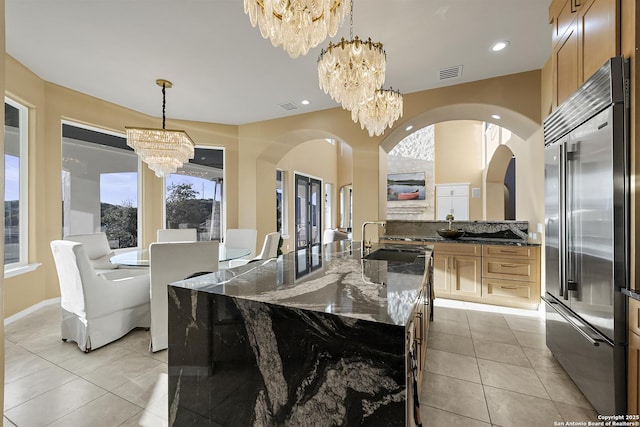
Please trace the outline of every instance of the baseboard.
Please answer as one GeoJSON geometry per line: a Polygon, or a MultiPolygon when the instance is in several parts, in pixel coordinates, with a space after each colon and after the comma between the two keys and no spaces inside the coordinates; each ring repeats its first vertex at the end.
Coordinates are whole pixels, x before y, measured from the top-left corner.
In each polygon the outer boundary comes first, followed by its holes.
{"type": "Polygon", "coordinates": [[[19,312],[4,319],[4,324],[5,326],[30,314],[40,309],[41,308],[49,305],[60,304],[61,298],[57,297],[55,298],[49,299],[38,303],[19,312]]]}

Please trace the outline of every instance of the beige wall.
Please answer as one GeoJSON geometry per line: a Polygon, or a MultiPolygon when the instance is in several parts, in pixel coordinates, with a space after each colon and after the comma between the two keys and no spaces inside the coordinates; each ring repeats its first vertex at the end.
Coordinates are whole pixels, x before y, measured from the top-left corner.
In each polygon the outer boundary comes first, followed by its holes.
{"type": "MultiPolygon", "coordinates": [[[[311,141],[298,145],[287,153],[277,164],[277,168],[286,172],[286,188],[289,190],[285,193],[287,201],[287,238],[283,239],[283,252],[287,252],[295,249],[295,174],[300,174],[320,179],[323,186],[328,183],[333,184],[334,191],[332,195],[334,202],[333,217],[336,218],[338,203],[336,185],[338,178],[338,147],[322,139],[311,141]]],[[[275,231],[275,215],[271,232],[275,231]]],[[[328,227],[323,222],[323,229],[328,227]]],[[[274,191],[275,195],[275,178],[274,181],[274,191]]],[[[324,200],[322,208],[324,213],[324,200]]],[[[259,236],[258,240],[262,241],[259,236]]]]}
{"type": "Polygon", "coordinates": [[[434,130],[434,152],[435,156],[434,167],[434,182],[436,186],[440,184],[469,184],[469,220],[483,220],[482,198],[471,198],[471,188],[482,188],[482,176],[483,126],[482,122],[465,120],[457,120],[437,123],[434,130]]]}
{"type": "MultiPolygon", "coordinates": [[[[309,141],[333,137],[343,143],[334,179],[337,186],[353,183],[353,217],[354,239],[359,240],[363,221],[381,218],[380,213],[386,211],[386,171],[379,167],[388,145],[392,146],[406,134],[404,128],[408,123],[437,122],[460,118],[482,120],[488,111],[501,111],[505,122],[527,137],[533,135],[540,122],[540,71],[533,71],[498,78],[406,95],[404,115],[385,135],[372,138],[351,120],[349,113],[339,108],[239,126],[233,126],[168,119],[167,126],[185,129],[198,145],[221,147],[225,150],[225,183],[227,228],[248,227],[257,228],[259,239],[275,227],[275,171],[278,164],[292,149],[309,141]]],[[[29,262],[43,264],[34,272],[7,279],[4,288],[5,317],[11,315],[36,303],[59,295],[57,280],[48,242],[61,236],[61,187],[60,176],[61,150],[60,146],[61,120],[65,119],[117,132],[123,132],[126,125],[158,127],[159,119],[43,81],[12,58],[6,57],[6,92],[30,107],[30,197],[29,262]]],[[[141,212],[143,218],[142,243],[147,246],[155,237],[155,230],[162,227],[162,181],[144,166],[142,178],[143,196],[141,212]]]]}

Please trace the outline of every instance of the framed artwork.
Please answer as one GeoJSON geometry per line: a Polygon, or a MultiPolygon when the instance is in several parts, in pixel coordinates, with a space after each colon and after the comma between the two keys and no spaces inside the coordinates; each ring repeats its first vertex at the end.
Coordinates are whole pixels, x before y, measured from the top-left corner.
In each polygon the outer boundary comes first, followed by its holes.
{"type": "Polygon", "coordinates": [[[425,172],[414,172],[412,173],[405,173],[389,174],[387,180],[387,201],[394,201],[425,200],[425,172]]]}

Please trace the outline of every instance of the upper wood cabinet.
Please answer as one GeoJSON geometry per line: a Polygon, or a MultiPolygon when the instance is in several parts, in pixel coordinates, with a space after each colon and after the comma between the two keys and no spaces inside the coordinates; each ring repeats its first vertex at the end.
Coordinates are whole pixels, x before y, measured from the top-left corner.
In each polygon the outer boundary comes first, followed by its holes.
{"type": "Polygon", "coordinates": [[[620,54],[620,47],[619,30],[620,26],[619,9],[619,0],[553,0],[549,8],[549,21],[552,25],[553,52],[552,56],[553,76],[553,103],[554,109],[565,100],[583,83],[610,58],[620,54]]]}
{"type": "Polygon", "coordinates": [[[619,25],[619,0],[582,0],[583,4],[578,11],[578,39],[579,43],[578,60],[579,82],[581,84],[594,74],[609,58],[620,54],[619,25]]]}

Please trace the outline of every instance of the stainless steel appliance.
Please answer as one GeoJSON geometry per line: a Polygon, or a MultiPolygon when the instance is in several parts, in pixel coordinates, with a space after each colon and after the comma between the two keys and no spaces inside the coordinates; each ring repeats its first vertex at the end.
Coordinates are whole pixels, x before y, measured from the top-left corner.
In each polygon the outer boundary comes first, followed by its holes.
{"type": "Polygon", "coordinates": [[[546,291],[545,295],[547,346],[598,412],[602,414],[624,414],[626,410],[626,316],[625,299],[620,291],[628,285],[629,184],[628,145],[629,88],[628,63],[620,56],[611,59],[575,93],[544,121],[545,155],[545,262],[546,291]]]}

